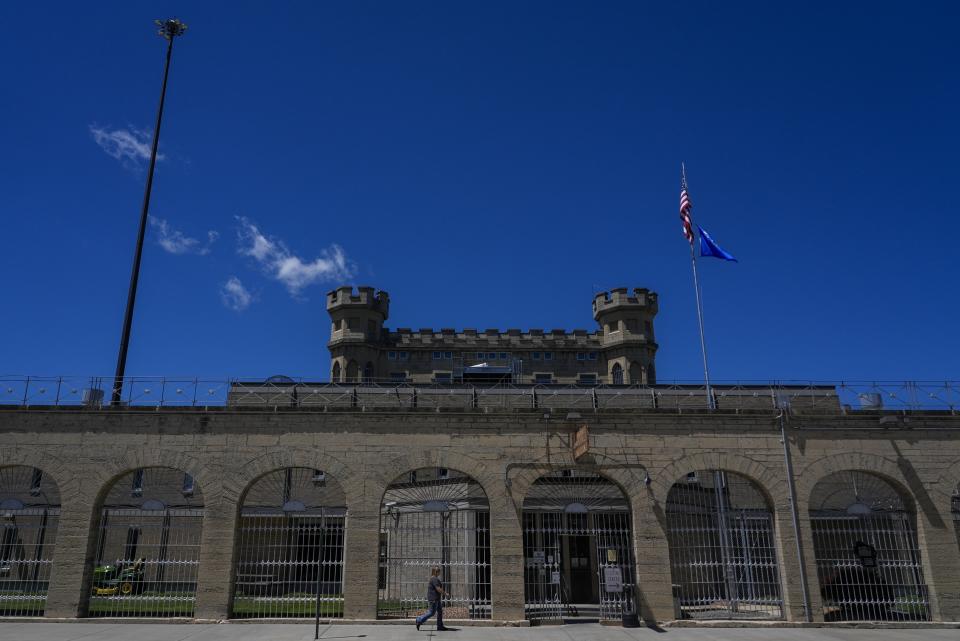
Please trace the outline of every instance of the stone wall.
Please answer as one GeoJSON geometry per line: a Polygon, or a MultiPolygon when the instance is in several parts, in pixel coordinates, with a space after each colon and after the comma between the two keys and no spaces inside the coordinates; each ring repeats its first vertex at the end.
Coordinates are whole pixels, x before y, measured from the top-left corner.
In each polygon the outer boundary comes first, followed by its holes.
{"type": "MultiPolygon", "coordinates": [[[[400,475],[419,468],[449,468],[469,474],[481,484],[490,502],[493,619],[512,622],[524,618],[523,554],[520,509],[529,486],[545,472],[572,467],[598,472],[620,485],[631,501],[640,613],[649,622],[675,619],[664,504],[672,484],[695,470],[724,469],[746,476],[759,486],[772,505],[786,619],[804,621],[804,599],[778,420],[772,412],[646,410],[588,413],[570,423],[561,414],[407,411],[386,412],[243,409],[148,409],[102,410],[30,408],[0,410],[0,466],[24,465],[39,468],[58,485],[62,507],[46,610],[46,617],[85,616],[99,512],[113,481],[138,468],[167,467],[191,474],[203,496],[204,515],[195,616],[204,620],[229,617],[239,508],[246,490],[260,476],[288,466],[322,470],[343,489],[348,514],[345,559],[344,616],[351,619],[374,619],[377,612],[379,506],[386,486],[400,475]],[[578,462],[571,457],[573,433],[581,423],[589,423],[590,449],[578,462]]],[[[879,422],[877,414],[864,412],[845,415],[787,416],[786,427],[795,473],[803,560],[810,585],[807,597],[813,619],[823,618],[808,512],[810,495],[818,480],[840,470],[862,470],[877,474],[898,487],[913,503],[933,620],[960,621],[960,551],[950,501],[960,479],[960,416],[917,412],[907,422],[879,422]]]]}

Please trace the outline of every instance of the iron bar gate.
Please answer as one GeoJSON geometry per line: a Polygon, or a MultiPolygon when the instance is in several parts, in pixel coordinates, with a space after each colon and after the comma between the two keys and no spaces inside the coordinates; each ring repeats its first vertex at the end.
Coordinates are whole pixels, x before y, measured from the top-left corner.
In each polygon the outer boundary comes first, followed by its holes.
{"type": "Polygon", "coordinates": [[[862,471],[845,471],[832,474],[819,481],[813,490],[810,508],[810,519],[817,567],[823,599],[824,617],[826,621],[929,620],[929,598],[924,578],[916,530],[916,515],[911,506],[893,485],[877,476],[862,471]]]}
{"type": "Polygon", "coordinates": [[[60,511],[58,490],[54,482],[46,478],[39,469],[22,466],[0,468],[0,616],[42,616],[44,612],[60,511]]]}
{"type": "Polygon", "coordinates": [[[407,618],[420,613],[427,608],[426,587],[432,566],[439,566],[446,593],[443,599],[445,619],[491,619],[490,515],[486,494],[477,481],[465,474],[443,468],[424,468],[412,472],[391,484],[386,491],[381,505],[378,601],[378,616],[384,618],[407,618]]]}
{"type": "Polygon", "coordinates": [[[347,513],[343,488],[323,471],[305,468],[286,468],[269,473],[257,480],[246,493],[241,511],[237,543],[237,556],[232,614],[233,618],[304,618],[317,616],[328,619],[343,617],[344,549],[347,513]]]}
{"type": "Polygon", "coordinates": [[[741,475],[720,470],[697,470],[672,486],[667,499],[667,530],[675,597],[679,602],[681,618],[712,619],[777,619],[783,616],[779,566],[777,560],[773,516],[767,500],[756,484],[741,475]]]}
{"type": "Polygon", "coordinates": [[[119,478],[111,487],[101,509],[88,610],[89,616],[126,617],[191,617],[194,611],[203,515],[203,502],[200,490],[188,474],[168,468],[146,468],[131,472],[119,478]]]}
{"type": "Polygon", "coordinates": [[[628,499],[615,484],[595,473],[575,470],[561,470],[540,477],[534,482],[523,503],[525,614],[528,619],[538,621],[583,618],[612,620],[634,611],[632,592],[635,587],[631,519],[628,499]]]}

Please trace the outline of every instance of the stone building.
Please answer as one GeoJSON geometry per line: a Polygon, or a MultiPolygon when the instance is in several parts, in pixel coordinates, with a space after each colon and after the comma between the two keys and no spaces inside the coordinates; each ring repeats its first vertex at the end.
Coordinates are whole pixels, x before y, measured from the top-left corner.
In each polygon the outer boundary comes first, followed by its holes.
{"type": "Polygon", "coordinates": [[[107,408],[66,380],[9,379],[0,393],[0,617],[113,617],[219,619],[323,618],[348,620],[407,619],[424,607],[424,582],[431,566],[440,565],[449,589],[447,618],[520,624],[590,619],[613,622],[635,612],[648,621],[898,622],[921,626],[960,622],[960,398],[956,385],[853,388],[849,385],[718,386],[710,404],[702,387],[652,383],[654,294],[618,289],[595,300],[598,332],[552,338],[502,332],[484,339],[525,364],[518,379],[436,380],[433,351],[480,352],[480,336],[463,332],[387,332],[385,293],[341,288],[328,301],[334,323],[331,352],[342,368],[333,382],[231,381],[220,394],[210,381],[129,381],[128,404],[107,408]],[[549,351],[597,351],[597,359],[557,365],[549,385],[530,380],[529,353],[549,351]],[[362,368],[372,363],[372,380],[392,372],[389,351],[410,351],[403,382],[363,381],[362,368]],[[640,382],[610,378],[617,363],[628,377],[634,362],[641,367],[640,382]],[[598,379],[582,383],[591,366],[598,379]]]}
{"type": "Polygon", "coordinates": [[[389,294],[370,287],[353,288],[346,286],[327,293],[327,308],[332,320],[329,348],[331,355],[331,382],[377,381],[425,383],[500,382],[548,384],[652,384],[656,381],[654,361],[657,345],[654,339],[653,319],[658,310],[656,294],[645,289],[620,288],[598,294],[592,302],[593,317],[599,327],[594,332],[576,328],[571,332],[562,329],[522,331],[518,329],[419,329],[400,328],[392,331],[384,326],[389,310],[389,294]]]}

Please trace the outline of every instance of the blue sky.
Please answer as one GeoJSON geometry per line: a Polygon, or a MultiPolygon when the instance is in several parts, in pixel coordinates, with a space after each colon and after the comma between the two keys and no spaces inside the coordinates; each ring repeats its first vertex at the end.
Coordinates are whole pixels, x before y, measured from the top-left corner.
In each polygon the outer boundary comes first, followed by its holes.
{"type": "Polygon", "coordinates": [[[816,3],[356,2],[326,3],[20,3],[6,7],[9,29],[0,43],[3,60],[0,264],[4,277],[0,374],[113,374],[146,167],[143,157],[155,113],[165,48],[151,19],[178,14],[191,28],[176,44],[146,245],[127,373],[133,375],[328,376],[326,292],[342,282],[373,285],[391,292],[391,327],[589,328],[592,293],[617,286],[648,287],[660,294],[658,374],[661,380],[695,380],[702,375],[688,251],[677,218],[679,162],[687,162],[694,219],[741,262],[701,261],[708,343],[714,379],[956,379],[958,295],[958,73],[957,4],[816,3]]]}

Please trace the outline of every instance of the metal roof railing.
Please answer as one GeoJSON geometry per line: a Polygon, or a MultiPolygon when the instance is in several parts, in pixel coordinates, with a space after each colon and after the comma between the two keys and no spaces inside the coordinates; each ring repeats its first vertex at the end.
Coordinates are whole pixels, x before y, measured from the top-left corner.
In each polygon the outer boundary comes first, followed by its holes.
{"type": "MultiPolygon", "coordinates": [[[[278,408],[387,410],[414,409],[445,411],[514,411],[563,409],[578,411],[659,409],[679,411],[708,409],[706,390],[702,383],[671,382],[652,385],[568,385],[453,383],[419,383],[376,380],[331,383],[284,377],[268,378],[126,377],[122,389],[122,407],[278,408]]],[[[830,413],[873,411],[941,411],[955,414],[960,408],[960,381],[938,381],[868,382],[863,381],[769,381],[716,383],[712,387],[717,410],[774,410],[788,407],[795,412],[820,411],[830,413]]],[[[113,377],[56,376],[0,376],[0,407],[85,407],[98,409],[108,407],[113,377]]]]}

